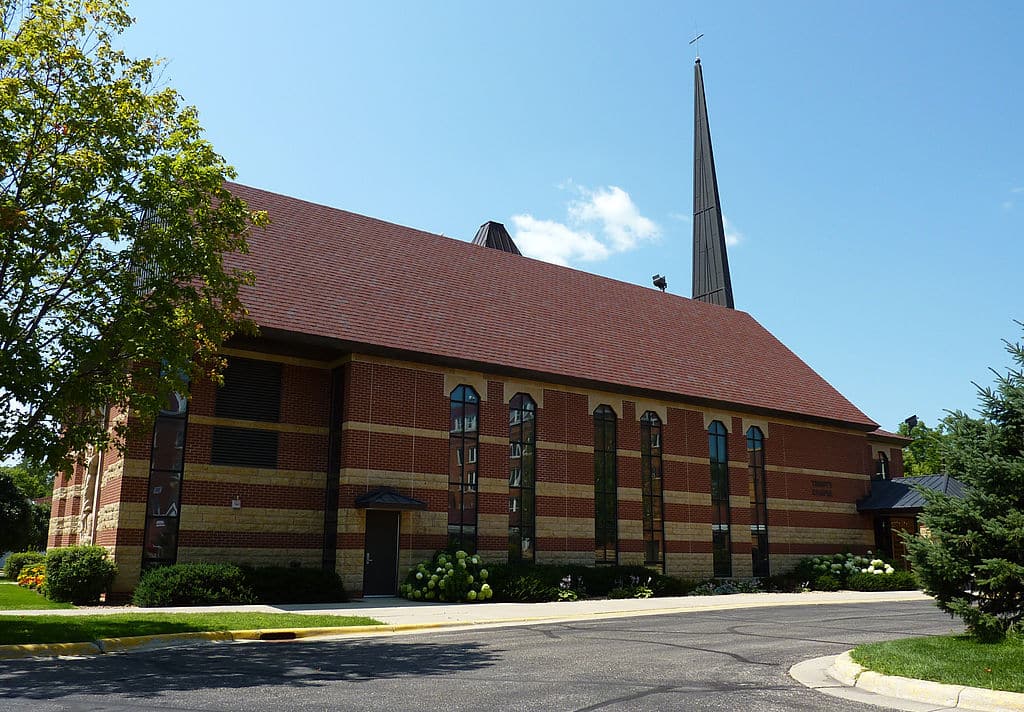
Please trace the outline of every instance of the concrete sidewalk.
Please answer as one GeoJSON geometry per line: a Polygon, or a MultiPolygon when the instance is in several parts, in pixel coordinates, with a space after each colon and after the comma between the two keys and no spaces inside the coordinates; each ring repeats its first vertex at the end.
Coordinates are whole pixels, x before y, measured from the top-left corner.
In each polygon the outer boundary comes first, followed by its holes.
{"type": "Polygon", "coordinates": [[[105,606],[50,610],[0,610],[0,616],[23,616],[44,615],[65,616],[118,614],[127,612],[150,613],[242,612],[353,615],[370,617],[389,625],[424,625],[432,628],[441,625],[498,624],[666,614],[692,611],[783,606],[889,602],[932,600],[919,591],[867,592],[842,591],[838,592],[766,593],[638,599],[600,599],[571,602],[450,604],[415,602],[395,597],[370,598],[342,604],[239,605],[153,608],[137,608],[129,606],[105,606]]]}

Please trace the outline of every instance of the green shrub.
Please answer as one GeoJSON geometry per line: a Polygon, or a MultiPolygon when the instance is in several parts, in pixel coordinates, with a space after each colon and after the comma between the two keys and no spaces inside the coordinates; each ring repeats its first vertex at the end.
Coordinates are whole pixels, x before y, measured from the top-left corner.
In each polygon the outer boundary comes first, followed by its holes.
{"type": "Polygon", "coordinates": [[[232,604],[249,604],[257,602],[256,596],[240,566],[228,564],[188,563],[153,568],[143,574],[133,595],[133,602],[136,606],[145,607],[232,604]]]}
{"type": "Polygon", "coordinates": [[[347,601],[348,597],[341,580],[336,572],[317,568],[285,567],[255,567],[241,566],[246,582],[254,593],[257,600],[262,603],[330,603],[347,601]]]}
{"type": "Polygon", "coordinates": [[[695,586],[687,595],[694,596],[721,595],[728,595],[742,593],[758,593],[762,590],[758,580],[711,579],[695,586]]]}
{"type": "Polygon", "coordinates": [[[892,573],[884,574],[859,573],[850,576],[847,583],[849,589],[859,591],[879,591],[914,590],[919,587],[916,578],[911,571],[896,570],[892,573]]]}
{"type": "Polygon", "coordinates": [[[653,597],[653,591],[649,587],[642,585],[633,586],[619,587],[611,589],[608,593],[608,598],[613,599],[644,599],[653,597]]]}
{"type": "Polygon", "coordinates": [[[493,597],[493,589],[488,582],[489,572],[478,555],[472,555],[460,550],[453,553],[439,552],[430,562],[423,562],[412,568],[398,591],[401,595],[412,600],[458,602],[483,602],[493,597]]]}
{"type": "Polygon", "coordinates": [[[572,578],[571,587],[576,590],[584,590],[588,596],[607,596],[613,589],[645,586],[654,589],[661,574],[647,567],[640,565],[592,566],[571,565],[567,567],[567,574],[572,578]]]}
{"type": "Polygon", "coordinates": [[[46,552],[29,551],[10,554],[7,558],[4,567],[3,572],[6,579],[12,581],[17,579],[22,569],[26,566],[42,563],[46,557],[46,552]]]}
{"type": "Polygon", "coordinates": [[[657,576],[657,578],[652,587],[654,597],[678,596],[682,596],[686,595],[696,587],[696,583],[672,576],[666,575],[657,576]]]}
{"type": "Polygon", "coordinates": [[[810,579],[798,577],[793,573],[788,574],[774,575],[761,578],[760,584],[763,591],[775,593],[788,593],[801,592],[804,588],[804,583],[810,579]]]}
{"type": "Polygon", "coordinates": [[[491,582],[496,600],[514,602],[531,602],[565,600],[574,600],[585,595],[614,597],[620,594],[616,589],[621,589],[630,593],[619,597],[634,597],[639,592],[641,597],[683,595],[689,592],[695,584],[673,577],[664,575],[646,567],[637,565],[611,566],[599,566],[540,564],[515,562],[491,567],[491,582]]]}
{"type": "Polygon", "coordinates": [[[559,565],[514,562],[506,564],[500,564],[489,567],[490,575],[489,581],[494,592],[495,600],[509,602],[533,602],[569,600],[570,596],[562,591],[572,591],[578,599],[580,592],[572,587],[567,567],[559,565]]]}
{"type": "Polygon", "coordinates": [[[80,605],[98,603],[101,594],[107,590],[117,573],[116,565],[108,558],[105,548],[97,546],[75,546],[71,547],[52,549],[46,554],[46,580],[43,593],[52,600],[80,605]]]}
{"type": "Polygon", "coordinates": [[[822,591],[838,591],[843,586],[837,577],[830,574],[823,574],[812,580],[812,586],[813,590],[822,591]]]}

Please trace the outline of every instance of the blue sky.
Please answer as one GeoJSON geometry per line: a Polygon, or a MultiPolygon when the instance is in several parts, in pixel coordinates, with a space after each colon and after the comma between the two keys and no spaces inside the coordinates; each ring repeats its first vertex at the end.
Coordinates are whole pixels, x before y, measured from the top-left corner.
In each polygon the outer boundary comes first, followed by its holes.
{"type": "Polygon", "coordinates": [[[648,287],[653,273],[667,274],[670,292],[689,297],[691,261],[693,48],[686,43],[698,30],[721,195],[732,243],[729,253],[737,307],[749,312],[871,417],[890,430],[912,413],[933,424],[948,409],[972,410],[977,403],[972,382],[990,383],[988,368],[1009,364],[1000,339],[1022,337],[1021,269],[1024,264],[1024,141],[1021,137],[1024,3],[768,3],[454,2],[134,2],[137,24],[123,40],[131,54],[166,57],[164,80],[199,108],[210,141],[238,170],[240,182],[468,240],[486,219],[504,222],[526,253],[648,287]]]}

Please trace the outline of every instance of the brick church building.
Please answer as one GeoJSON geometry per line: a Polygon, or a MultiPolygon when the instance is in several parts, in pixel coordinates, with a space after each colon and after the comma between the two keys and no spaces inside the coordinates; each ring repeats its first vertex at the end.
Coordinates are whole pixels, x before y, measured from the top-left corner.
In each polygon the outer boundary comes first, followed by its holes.
{"type": "Polygon", "coordinates": [[[696,68],[693,299],[524,258],[500,223],[484,223],[473,242],[464,242],[237,184],[229,187],[253,209],[269,211],[273,224],[251,234],[249,255],[233,257],[257,278],[241,295],[261,335],[229,342],[223,388],[197,381],[188,400],[175,397],[156,419],[152,438],[131,440],[125,450],[89,453],[87,465],[55,483],[49,545],[92,542],[109,548],[120,569],[114,591],[130,591],[144,566],[193,561],[316,566],[337,569],[350,592],[393,595],[400,575],[413,563],[452,543],[494,560],[644,564],[683,578],[748,577],[783,572],[806,555],[872,548],[876,539],[873,518],[856,510],[874,477],[902,476],[901,438],[883,430],[733,302],[699,60],[696,68]]]}

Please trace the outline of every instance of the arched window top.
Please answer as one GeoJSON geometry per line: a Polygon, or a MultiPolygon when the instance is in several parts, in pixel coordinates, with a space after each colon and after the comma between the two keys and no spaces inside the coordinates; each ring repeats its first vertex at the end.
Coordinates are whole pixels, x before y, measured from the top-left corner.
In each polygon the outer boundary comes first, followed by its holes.
{"type": "Polygon", "coordinates": [[[756,451],[764,449],[764,434],[758,426],[750,426],[747,431],[746,435],[747,439],[747,447],[748,451],[756,451]]]}
{"type": "Polygon", "coordinates": [[[477,403],[479,400],[479,396],[473,387],[466,385],[459,385],[451,391],[450,398],[453,401],[457,401],[467,403],[477,403]]]}
{"type": "Polygon", "coordinates": [[[610,406],[603,404],[596,407],[593,414],[595,419],[602,420],[616,420],[617,416],[614,410],[610,406]]]}
{"type": "Polygon", "coordinates": [[[522,422],[534,420],[536,409],[536,403],[530,395],[522,393],[518,393],[510,400],[509,407],[509,417],[510,425],[514,425],[522,422]]]}
{"type": "Polygon", "coordinates": [[[479,397],[477,393],[471,386],[459,385],[451,392],[450,401],[451,425],[450,423],[450,433],[472,433],[478,430],[479,397]]]}
{"type": "Polygon", "coordinates": [[[645,411],[641,417],[641,422],[649,425],[656,426],[661,426],[661,420],[659,416],[653,411],[647,410],[649,411],[645,411]]]}
{"type": "Polygon", "coordinates": [[[709,437],[709,456],[712,463],[726,463],[728,460],[727,445],[727,431],[724,425],[720,421],[716,420],[710,424],[708,429],[709,437]]]}

